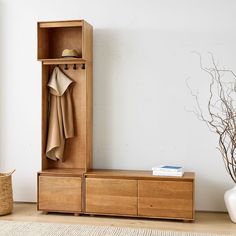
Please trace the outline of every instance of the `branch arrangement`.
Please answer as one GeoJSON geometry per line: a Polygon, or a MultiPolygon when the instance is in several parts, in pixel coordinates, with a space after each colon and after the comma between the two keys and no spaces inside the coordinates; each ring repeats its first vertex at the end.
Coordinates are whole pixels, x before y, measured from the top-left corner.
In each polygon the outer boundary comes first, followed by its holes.
{"type": "Polygon", "coordinates": [[[208,115],[207,117],[204,115],[199,102],[197,93],[195,95],[187,83],[187,85],[191,93],[195,100],[196,104],[196,111],[194,111],[195,115],[201,120],[205,122],[211,131],[218,134],[219,139],[217,148],[221,153],[226,169],[233,181],[236,183],[236,75],[232,70],[219,69],[215,62],[214,58],[212,54],[210,54],[211,57],[212,67],[208,68],[203,66],[201,57],[199,54],[200,60],[200,66],[202,70],[206,72],[209,76],[210,80],[209,87],[209,96],[207,106],[208,115]]]}

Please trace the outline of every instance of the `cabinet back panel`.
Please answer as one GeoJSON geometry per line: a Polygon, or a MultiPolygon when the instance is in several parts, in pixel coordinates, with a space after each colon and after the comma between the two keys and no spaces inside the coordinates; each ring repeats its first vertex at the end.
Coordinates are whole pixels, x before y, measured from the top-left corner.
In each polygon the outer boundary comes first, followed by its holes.
{"type": "Polygon", "coordinates": [[[47,130],[48,116],[48,110],[47,106],[48,100],[47,96],[48,92],[47,84],[51,74],[54,66],[43,66],[43,79],[42,110],[42,149],[43,169],[54,168],[86,168],[86,105],[86,70],[81,69],[79,65],[77,65],[77,70],[73,70],[73,65],[68,65],[69,69],[65,71],[63,65],[59,66],[64,72],[68,76],[75,82],[72,85],[72,101],[73,105],[74,117],[75,137],[66,140],[64,155],[64,162],[60,162],[53,161],[47,158],[46,157],[47,130]]]}

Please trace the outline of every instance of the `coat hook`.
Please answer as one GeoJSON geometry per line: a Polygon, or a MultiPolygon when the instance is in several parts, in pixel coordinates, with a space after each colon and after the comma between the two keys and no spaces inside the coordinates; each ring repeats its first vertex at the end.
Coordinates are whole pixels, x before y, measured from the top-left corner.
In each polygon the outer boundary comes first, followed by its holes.
{"type": "Polygon", "coordinates": [[[81,69],[85,69],[85,64],[82,64],[81,67],[81,69]]]}
{"type": "Polygon", "coordinates": [[[68,70],[68,65],[66,63],[64,66],[65,71],[66,70],[68,70]]]}
{"type": "Polygon", "coordinates": [[[77,68],[76,64],[73,65],[73,70],[76,70],[77,68]]]}

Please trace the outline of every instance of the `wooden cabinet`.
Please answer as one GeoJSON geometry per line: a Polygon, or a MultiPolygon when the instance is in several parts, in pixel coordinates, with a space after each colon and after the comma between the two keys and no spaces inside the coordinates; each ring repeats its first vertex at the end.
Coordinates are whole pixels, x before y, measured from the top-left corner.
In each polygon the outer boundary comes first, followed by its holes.
{"type": "Polygon", "coordinates": [[[168,218],[185,219],[193,219],[193,181],[186,181],[164,180],[138,180],[138,215],[143,216],[168,218]]]}
{"type": "Polygon", "coordinates": [[[48,211],[73,212],[71,213],[81,212],[81,177],[76,177],[44,176],[40,176],[39,174],[38,178],[39,187],[38,185],[39,190],[38,195],[39,209],[44,211],[48,211]]]}
{"type": "Polygon", "coordinates": [[[90,24],[83,20],[74,20],[70,21],[60,21],[38,22],[37,26],[38,36],[38,59],[42,64],[42,137],[41,153],[42,165],[41,171],[38,174],[38,210],[46,211],[69,212],[77,213],[83,211],[83,201],[80,199],[83,198],[82,183],[83,174],[92,167],[92,100],[93,80],[92,75],[93,45],[93,28],[90,24]],[[66,140],[63,152],[63,160],[55,161],[47,158],[46,153],[47,139],[50,109],[49,100],[50,102],[48,83],[51,75],[55,67],[59,67],[60,71],[73,81],[73,85],[70,87],[70,91],[72,103],[73,115],[74,137],[66,140]],[[78,57],[74,58],[70,57],[66,58],[62,58],[62,53],[64,49],[72,49],[78,51],[78,57]]]}
{"type": "Polygon", "coordinates": [[[86,196],[85,194],[86,204],[85,213],[123,215],[127,216],[128,215],[139,217],[162,218],[188,220],[194,220],[194,173],[186,172],[183,177],[165,177],[153,176],[150,171],[101,170],[95,170],[85,173],[86,185],[86,196]]]}
{"type": "Polygon", "coordinates": [[[38,60],[42,62],[42,152],[42,170],[55,169],[68,169],[75,168],[84,170],[84,172],[92,167],[92,95],[93,85],[92,70],[93,48],[92,44],[93,38],[93,29],[90,24],[83,20],[76,20],[73,21],[38,22],[38,60]],[[63,73],[73,81],[71,92],[71,96],[73,107],[73,115],[75,137],[71,138],[66,141],[63,157],[64,161],[55,161],[51,160],[46,157],[46,151],[49,113],[50,115],[48,82],[53,70],[57,65],[63,73]],[[62,58],[62,53],[64,49],[75,49],[79,54],[79,58],[62,58]]]}
{"type": "MultiPolygon", "coordinates": [[[[93,116],[92,112],[93,86],[93,28],[90,24],[83,20],[73,20],[71,21],[61,21],[39,22],[37,26],[38,38],[38,59],[42,64],[42,80],[41,84],[42,88],[42,139],[41,152],[42,166],[41,170],[38,174],[38,195],[37,208],[42,211],[49,212],[65,212],[91,214],[119,215],[139,217],[146,217],[194,220],[194,173],[187,173],[182,177],[161,177],[153,176],[150,171],[101,170],[92,170],[92,132],[93,128],[92,124],[93,116]],[[56,71],[66,75],[69,79],[73,81],[73,85],[70,89],[73,113],[73,123],[75,136],[66,140],[63,155],[59,161],[55,161],[47,158],[46,152],[48,129],[50,109],[49,101],[53,101],[49,94],[48,83],[51,75],[56,66],[56,71]],[[75,49],[78,53],[77,58],[62,58],[62,53],[64,49],[75,49]]],[[[59,141],[59,145],[64,143],[59,141]]],[[[60,122],[51,122],[57,124],[60,122]]]]}
{"type": "Polygon", "coordinates": [[[137,180],[121,179],[95,178],[86,178],[86,212],[94,213],[126,215],[130,215],[137,216],[137,180]]]}

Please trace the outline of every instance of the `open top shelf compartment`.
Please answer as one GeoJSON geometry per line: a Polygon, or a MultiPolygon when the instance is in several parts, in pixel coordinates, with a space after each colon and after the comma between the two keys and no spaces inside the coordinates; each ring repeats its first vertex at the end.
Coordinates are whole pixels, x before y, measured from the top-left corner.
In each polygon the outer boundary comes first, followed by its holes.
{"type": "Polygon", "coordinates": [[[87,60],[91,59],[91,55],[88,54],[88,49],[90,42],[87,38],[87,31],[91,31],[91,26],[87,22],[83,20],[79,20],[75,21],[70,21],[48,22],[38,22],[38,60],[43,61],[49,59],[55,59],[57,60],[61,58],[62,53],[64,49],[75,49],[79,54],[79,59],[87,59],[87,60]]]}

